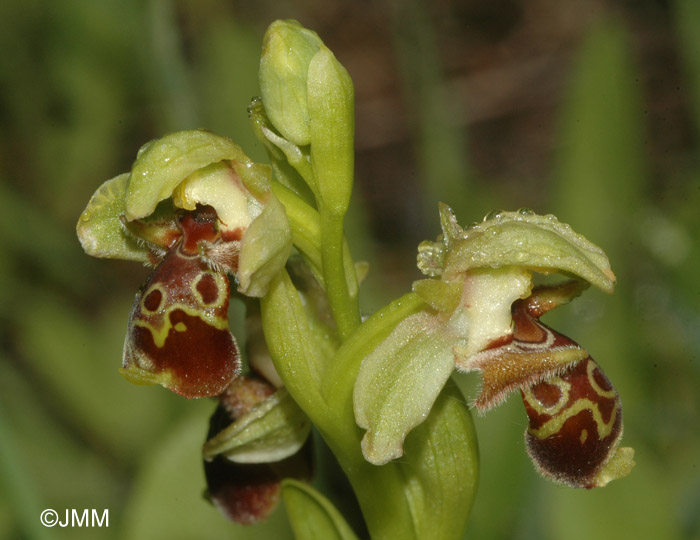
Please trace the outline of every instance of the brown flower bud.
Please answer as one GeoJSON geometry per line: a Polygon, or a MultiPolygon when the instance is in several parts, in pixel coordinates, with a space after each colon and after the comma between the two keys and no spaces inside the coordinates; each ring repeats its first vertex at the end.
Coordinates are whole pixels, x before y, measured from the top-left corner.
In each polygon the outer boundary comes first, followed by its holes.
{"type": "MultiPolygon", "coordinates": [[[[227,518],[244,525],[251,525],[265,520],[277,506],[281,496],[281,479],[289,477],[305,480],[311,477],[312,448],[311,439],[307,438],[306,443],[294,454],[284,459],[273,462],[251,463],[234,462],[223,454],[218,454],[210,460],[204,460],[204,469],[207,486],[207,497],[227,518]]],[[[210,426],[207,439],[210,440],[237,420],[243,417],[276,392],[276,388],[261,378],[251,375],[238,377],[220,397],[220,403],[210,421],[210,426]]]]}

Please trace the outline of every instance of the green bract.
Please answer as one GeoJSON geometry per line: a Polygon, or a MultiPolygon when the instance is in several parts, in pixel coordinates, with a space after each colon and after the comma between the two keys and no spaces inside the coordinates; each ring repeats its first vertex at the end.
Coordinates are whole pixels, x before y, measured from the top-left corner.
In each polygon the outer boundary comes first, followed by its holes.
{"type": "Polygon", "coordinates": [[[208,461],[221,454],[232,461],[239,463],[266,463],[279,461],[294,454],[302,447],[310,432],[311,425],[308,419],[285,389],[280,389],[204,444],[203,457],[208,461]]]}
{"type": "Polygon", "coordinates": [[[282,490],[285,503],[296,540],[358,540],[342,516],[331,502],[309,485],[292,479],[285,479],[282,483],[282,490]]]}
{"type": "Polygon", "coordinates": [[[349,203],[353,184],[354,144],[354,92],[352,82],[347,72],[330,51],[324,47],[314,57],[309,65],[308,101],[310,120],[311,161],[323,204],[334,214],[344,215],[349,203]]]}

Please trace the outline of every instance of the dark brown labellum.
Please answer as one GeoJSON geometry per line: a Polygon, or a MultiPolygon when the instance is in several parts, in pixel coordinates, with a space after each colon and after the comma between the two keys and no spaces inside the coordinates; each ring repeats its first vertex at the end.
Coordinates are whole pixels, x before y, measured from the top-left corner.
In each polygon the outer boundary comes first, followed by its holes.
{"type": "Polygon", "coordinates": [[[528,452],[539,472],[553,480],[575,487],[593,488],[598,485],[597,477],[614,452],[622,434],[622,410],[620,398],[612,384],[595,362],[589,357],[557,376],[554,376],[521,392],[529,422],[525,437],[528,452]]]}
{"type": "Polygon", "coordinates": [[[203,247],[210,249],[223,244],[218,228],[216,215],[212,207],[198,207],[195,211],[183,213],[176,222],[182,234],[167,246],[161,246],[167,252],[135,298],[129,321],[121,373],[136,383],[158,383],[186,397],[214,396],[222,393],[240,371],[239,351],[235,340],[228,327],[228,311],[230,286],[225,269],[214,269],[209,266],[200,252],[203,247]]]}
{"type": "Polygon", "coordinates": [[[527,450],[535,466],[542,475],[570,486],[589,488],[602,486],[629,473],[634,464],[634,449],[618,447],[622,432],[622,409],[619,395],[610,381],[585,350],[572,340],[540,322],[542,314],[576,297],[586,286],[574,281],[558,285],[535,288],[528,298],[514,302],[511,309],[514,326],[513,333],[472,356],[466,362],[467,368],[481,370],[483,377],[482,389],[474,404],[481,413],[501,403],[513,391],[519,388],[529,419],[529,426],[525,435],[527,450]]]}

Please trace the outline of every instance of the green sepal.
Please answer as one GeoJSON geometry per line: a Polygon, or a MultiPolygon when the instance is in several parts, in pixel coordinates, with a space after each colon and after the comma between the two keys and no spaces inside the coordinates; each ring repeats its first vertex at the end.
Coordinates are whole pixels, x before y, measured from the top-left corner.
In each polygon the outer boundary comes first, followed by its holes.
{"type": "Polygon", "coordinates": [[[504,266],[515,266],[524,267],[546,274],[558,272],[579,277],[606,292],[612,292],[616,280],[604,251],[552,215],[538,215],[528,209],[494,212],[486,216],[482,222],[473,224],[464,229],[458,226],[450,208],[441,203],[440,211],[443,234],[438,242],[423,242],[419,248],[419,269],[429,276],[440,276],[448,280],[476,268],[496,268],[504,266]]]}
{"type": "Polygon", "coordinates": [[[189,175],[211,164],[226,160],[245,163],[249,163],[250,159],[245,155],[239,146],[229,139],[204,130],[186,130],[172,133],[142,146],[130,173],[128,187],[125,195],[124,214],[128,221],[145,217],[152,214],[159,202],[172,196],[174,189],[189,175]]]}
{"type": "Polygon", "coordinates": [[[296,540],[357,540],[356,536],[340,513],[329,500],[309,485],[292,479],[285,479],[282,483],[282,493],[289,518],[296,540]]]}
{"type": "Polygon", "coordinates": [[[126,233],[121,223],[120,219],[124,211],[124,201],[130,174],[124,173],[103,183],[92,196],[87,206],[80,216],[76,228],[77,235],[84,250],[88,255],[103,258],[113,258],[145,262],[149,261],[149,249],[130,235],[126,233]]]}
{"type": "Polygon", "coordinates": [[[292,244],[292,238],[290,226],[284,208],[274,195],[270,194],[261,214],[252,221],[242,238],[239,255],[238,284],[238,291],[247,296],[260,297],[265,295],[272,280],[283,268],[291,252],[292,244]]]}
{"type": "Polygon", "coordinates": [[[378,466],[403,455],[403,442],[409,431],[425,420],[434,402],[454,368],[453,346],[460,341],[451,335],[447,326],[438,316],[424,311],[410,316],[403,320],[384,341],[363,359],[355,382],[353,398],[356,423],[367,431],[362,441],[362,453],[368,461],[378,466]]]}
{"type": "Polygon", "coordinates": [[[606,292],[612,292],[616,281],[607,257],[601,249],[552,215],[541,216],[528,211],[498,212],[489,216],[483,221],[465,229],[460,238],[453,238],[444,261],[444,275],[448,277],[476,268],[485,267],[516,266],[527,267],[543,273],[560,272],[577,276],[606,292]]]}
{"type": "Polygon", "coordinates": [[[311,424],[308,418],[297,405],[286,390],[282,388],[267,398],[257,406],[206,442],[203,448],[203,456],[205,460],[210,460],[221,454],[235,463],[267,463],[279,461],[293,455],[302,447],[310,432],[311,424]]]}
{"type": "Polygon", "coordinates": [[[352,81],[349,75],[330,50],[323,46],[313,58],[309,66],[308,79],[308,105],[310,125],[311,161],[315,174],[319,192],[325,206],[333,215],[344,215],[349,203],[353,185],[354,163],[354,91],[352,81]]]}
{"type": "Polygon", "coordinates": [[[405,457],[397,462],[405,482],[405,494],[412,510],[416,539],[451,540],[463,537],[478,485],[479,457],[477,438],[471,415],[461,392],[453,382],[448,381],[435,402],[427,419],[408,435],[404,444],[405,457]]]}

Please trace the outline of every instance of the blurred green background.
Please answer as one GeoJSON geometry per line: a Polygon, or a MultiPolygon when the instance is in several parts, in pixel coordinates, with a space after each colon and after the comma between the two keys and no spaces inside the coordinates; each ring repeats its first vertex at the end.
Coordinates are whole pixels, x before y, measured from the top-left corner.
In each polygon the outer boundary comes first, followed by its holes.
{"type": "MultiPolygon", "coordinates": [[[[229,524],[201,498],[204,485],[199,454],[212,402],[186,401],[158,387],[133,387],[117,374],[128,313],[135,292],[148,271],[136,264],[91,259],[83,254],[73,232],[77,217],[100,182],[128,170],[140,145],[173,129],[204,127],[236,139],[253,158],[265,159],[247,125],[246,106],[257,91],[257,64],[263,31],[274,18],[295,18],[318,32],[349,70],[357,87],[357,148],[355,209],[347,224],[354,254],[373,263],[362,304],[367,313],[407,290],[419,275],[414,263],[417,242],[438,235],[437,201],[451,203],[464,226],[496,208],[530,207],[541,213],[554,213],[608,252],[620,286],[612,297],[593,290],[546,320],[587,348],[617,387],[623,399],[626,425],[623,445],[635,447],[637,466],[629,477],[600,490],[578,492],[539,479],[522,448],[526,419],[518,397],[476,421],[482,456],[481,482],[467,539],[700,539],[700,97],[700,3],[695,0],[638,1],[451,0],[296,0],[284,3],[267,0],[55,0],[11,0],[0,3],[0,392],[0,539],[102,539],[290,538],[283,510],[261,527],[246,529],[229,524]],[[109,509],[108,529],[42,528],[38,516],[43,509],[109,509]]],[[[474,396],[479,377],[458,377],[468,396],[474,396]]]]}

